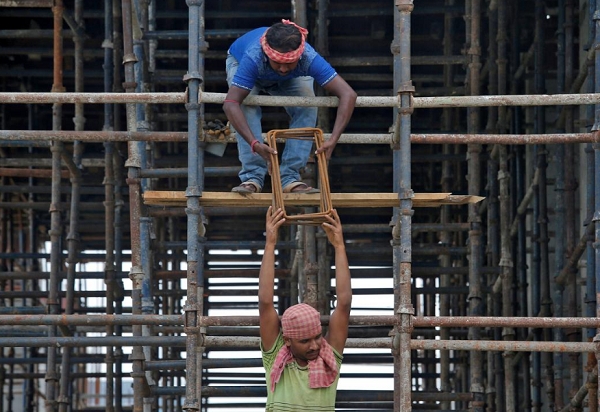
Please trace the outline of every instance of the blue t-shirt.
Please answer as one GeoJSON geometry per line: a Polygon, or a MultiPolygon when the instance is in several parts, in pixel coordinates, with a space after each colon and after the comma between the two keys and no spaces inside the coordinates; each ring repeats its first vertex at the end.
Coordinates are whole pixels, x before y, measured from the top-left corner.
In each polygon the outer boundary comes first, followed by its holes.
{"type": "Polygon", "coordinates": [[[235,57],[239,64],[237,71],[232,80],[232,85],[251,91],[257,81],[280,81],[302,76],[308,76],[313,77],[318,84],[323,86],[330,82],[337,74],[331,65],[321,56],[316,51],[313,47],[306,43],[304,52],[300,58],[295,69],[285,76],[278,75],[270,66],[268,59],[262,49],[260,42],[260,38],[268,28],[262,27],[249,32],[237,39],[230,47],[229,53],[235,57]]]}

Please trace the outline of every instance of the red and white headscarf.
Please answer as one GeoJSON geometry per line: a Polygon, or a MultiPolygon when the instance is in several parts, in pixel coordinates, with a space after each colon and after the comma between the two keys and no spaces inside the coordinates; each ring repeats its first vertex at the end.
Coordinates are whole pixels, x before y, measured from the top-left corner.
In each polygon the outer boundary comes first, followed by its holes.
{"type": "Polygon", "coordinates": [[[305,47],[306,37],[308,33],[306,29],[299,26],[293,22],[282,18],[282,23],[295,26],[300,32],[302,38],[300,46],[295,50],[289,52],[283,53],[276,50],[271,47],[268,43],[266,39],[266,35],[268,30],[261,36],[260,41],[263,50],[267,57],[277,63],[283,64],[292,63],[298,60],[301,56],[304,51],[305,47]]]}
{"type": "MultiPolygon", "coordinates": [[[[296,339],[304,339],[313,337],[319,334],[322,330],[319,312],[308,304],[301,303],[290,307],[284,313],[281,320],[282,326],[282,332],[285,337],[296,339]]],[[[328,342],[322,338],[319,355],[316,359],[308,362],[309,372],[309,384],[310,388],[318,388],[329,387],[335,380],[338,373],[338,369],[334,353],[328,342]]],[[[279,352],[275,360],[270,374],[271,386],[270,390],[274,393],[275,387],[281,376],[286,365],[294,360],[293,355],[289,347],[286,344],[279,352]]]]}

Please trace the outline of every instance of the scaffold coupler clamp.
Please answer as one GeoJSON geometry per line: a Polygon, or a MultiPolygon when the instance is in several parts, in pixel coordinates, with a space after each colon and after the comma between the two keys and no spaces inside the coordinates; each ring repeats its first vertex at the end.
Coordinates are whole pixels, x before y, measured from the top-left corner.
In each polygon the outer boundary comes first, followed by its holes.
{"type": "MultiPolygon", "coordinates": [[[[133,64],[135,65],[139,61],[135,53],[128,53],[123,56],[122,64],[125,66],[129,64],[133,64]]],[[[135,92],[136,89],[138,85],[139,84],[135,81],[129,81],[125,80],[122,84],[123,89],[127,92],[135,92]]]]}
{"type": "MultiPolygon", "coordinates": [[[[183,76],[183,80],[186,84],[193,80],[197,80],[200,84],[203,82],[203,78],[199,71],[193,71],[192,72],[188,72],[183,76]]],[[[187,89],[186,92],[187,94],[187,89]]]]}
{"type": "Polygon", "coordinates": [[[128,275],[133,284],[133,288],[136,289],[141,289],[142,281],[143,283],[144,273],[141,267],[136,265],[132,266],[128,275]]]}
{"type": "Polygon", "coordinates": [[[398,355],[400,348],[400,334],[406,334],[411,335],[414,329],[413,325],[414,311],[412,304],[407,303],[405,304],[401,304],[396,312],[397,316],[397,321],[394,327],[389,334],[392,338],[392,352],[395,356],[398,355]]]}
{"type": "MultiPolygon", "coordinates": [[[[185,196],[186,198],[195,197],[201,197],[202,195],[202,190],[201,186],[197,185],[192,185],[194,186],[187,186],[185,192],[185,196]]],[[[190,209],[190,213],[194,213],[199,214],[200,210],[200,208],[196,208],[198,209],[190,209]]],[[[187,214],[187,209],[186,212],[187,214]]]]}
{"type": "Polygon", "coordinates": [[[199,305],[197,304],[191,305],[186,303],[183,307],[184,316],[183,318],[184,324],[183,330],[186,335],[196,335],[200,331],[199,322],[199,317],[198,313],[200,312],[199,305]]]}
{"type": "Polygon", "coordinates": [[[205,342],[207,333],[207,327],[205,326],[201,326],[197,329],[199,330],[198,337],[197,351],[200,352],[200,357],[202,356],[202,352],[204,351],[205,342]]]}
{"type": "Polygon", "coordinates": [[[596,354],[599,355],[600,355],[600,334],[596,334],[592,340],[596,347],[596,354]]]}
{"type": "Polygon", "coordinates": [[[398,115],[393,126],[392,142],[391,146],[393,150],[400,150],[401,130],[401,126],[404,116],[409,116],[413,114],[414,110],[414,95],[415,89],[410,79],[409,81],[402,83],[397,90],[398,100],[398,115]]]}
{"type": "Polygon", "coordinates": [[[592,144],[592,148],[595,150],[600,150],[600,127],[596,125],[594,125],[592,129],[594,143],[592,144]]]}
{"type": "Polygon", "coordinates": [[[398,332],[403,333],[412,334],[414,328],[413,324],[414,314],[414,308],[412,304],[408,303],[404,304],[401,304],[397,312],[399,316],[399,322],[397,325],[398,332]]]}
{"type": "MultiPolygon", "coordinates": [[[[600,210],[596,210],[593,215],[591,224],[597,227],[600,221],[600,210]]],[[[592,242],[592,246],[595,250],[600,248],[600,241],[599,241],[595,239],[595,235],[591,235],[593,241],[594,240],[593,244],[592,242]]]]}
{"type": "Polygon", "coordinates": [[[392,246],[400,245],[401,233],[401,227],[403,218],[411,218],[414,214],[414,210],[411,202],[409,206],[406,201],[409,201],[413,199],[415,195],[413,190],[410,188],[403,188],[405,189],[400,189],[398,194],[400,202],[400,206],[398,210],[399,213],[395,213],[392,218],[389,224],[392,228],[392,246]]]}
{"type": "Polygon", "coordinates": [[[410,13],[413,11],[414,7],[414,0],[395,0],[395,4],[399,11],[401,12],[410,13]]]}
{"type": "MultiPolygon", "coordinates": [[[[136,345],[132,349],[132,351],[128,357],[128,360],[133,361],[137,361],[143,362],[147,361],[145,355],[141,346],[136,345]]],[[[130,373],[130,376],[134,377],[145,378],[145,374],[142,369],[141,371],[134,371],[130,373]]]]}
{"type": "Polygon", "coordinates": [[[200,101],[202,92],[200,86],[203,82],[203,78],[200,72],[196,71],[188,72],[183,76],[183,81],[189,86],[186,87],[184,99],[185,103],[185,107],[188,112],[192,112],[194,111],[199,112],[200,108],[200,101]],[[194,100],[192,96],[192,101],[190,100],[189,85],[192,81],[198,81],[198,94],[194,100]]]}

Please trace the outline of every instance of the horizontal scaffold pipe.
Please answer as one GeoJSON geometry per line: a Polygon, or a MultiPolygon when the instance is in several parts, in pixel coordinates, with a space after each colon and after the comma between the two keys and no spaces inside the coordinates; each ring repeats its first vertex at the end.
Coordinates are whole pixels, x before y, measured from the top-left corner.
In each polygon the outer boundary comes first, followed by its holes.
{"type": "Polygon", "coordinates": [[[54,131],[32,130],[0,130],[0,140],[23,140],[36,141],[40,140],[49,141],[71,141],[94,142],[119,141],[187,141],[188,132],[143,132],[121,131],[54,131]]]}
{"type": "Polygon", "coordinates": [[[167,325],[172,326],[183,325],[183,315],[105,315],[99,314],[97,315],[22,315],[0,316],[0,325],[34,325],[77,326],[85,326],[132,325],[167,325]]]}
{"type": "MultiPolygon", "coordinates": [[[[570,352],[574,353],[589,352],[594,352],[596,344],[591,342],[537,342],[523,341],[480,341],[458,340],[429,340],[411,339],[411,349],[416,350],[470,350],[493,351],[514,351],[537,352],[570,352]]],[[[203,345],[208,348],[247,347],[258,347],[260,338],[256,337],[234,336],[223,337],[219,336],[205,336],[203,345]]],[[[392,338],[348,338],[345,347],[350,348],[371,348],[392,349],[392,338]]]]}
{"type": "MultiPolygon", "coordinates": [[[[536,317],[532,318],[520,317],[450,317],[437,316],[435,317],[413,317],[412,323],[414,327],[518,327],[541,328],[600,328],[600,317],[536,317]]],[[[0,316],[0,325],[42,325],[75,326],[137,325],[150,325],[183,326],[183,315],[100,315],[12,315],[0,316]]],[[[199,326],[259,326],[259,316],[200,316],[199,321],[199,326]]],[[[398,318],[392,315],[374,315],[370,316],[350,316],[350,324],[354,326],[392,326],[396,325],[398,318]]],[[[329,316],[322,315],[321,322],[326,326],[329,322],[329,316]]]]}
{"type": "Polygon", "coordinates": [[[462,107],[488,107],[511,106],[543,106],[566,105],[578,105],[597,104],[600,100],[600,95],[595,93],[589,93],[587,94],[524,95],[457,96],[419,97],[414,97],[414,108],[439,108],[462,107]]]}
{"type": "MultiPolygon", "coordinates": [[[[591,93],[587,94],[528,95],[477,96],[453,96],[413,97],[413,105],[414,109],[421,108],[475,107],[514,106],[542,106],[565,105],[583,105],[600,103],[600,94],[591,93]]],[[[244,104],[267,106],[304,106],[337,107],[339,98],[330,96],[322,97],[273,96],[263,95],[250,95],[244,100],[244,104]]],[[[400,107],[400,96],[358,96],[355,107],[400,107]]],[[[199,102],[206,103],[222,104],[225,96],[223,93],[211,93],[200,91],[199,102]]]]}
{"type": "MultiPolygon", "coordinates": [[[[572,318],[538,317],[534,318],[516,317],[413,317],[413,327],[521,327],[544,328],[572,328],[576,327],[585,328],[600,328],[600,318],[595,317],[583,318],[572,318]]],[[[203,326],[258,326],[259,316],[201,316],[198,323],[203,326]]],[[[391,315],[375,315],[371,316],[350,316],[350,325],[379,326],[394,326],[398,321],[398,317],[391,315]]],[[[329,316],[321,316],[321,322],[327,326],[329,320],[329,316]]]]}
{"type": "Polygon", "coordinates": [[[459,340],[416,340],[412,339],[411,344],[411,350],[434,350],[497,351],[532,352],[555,352],[572,353],[595,352],[596,348],[596,344],[591,342],[568,342],[516,341],[481,341],[459,340]]]}
{"type": "MultiPolygon", "coordinates": [[[[391,405],[386,405],[386,402],[393,402],[394,396],[394,391],[390,390],[338,390],[336,392],[336,406],[343,408],[342,404],[351,402],[353,403],[345,407],[351,410],[356,410],[357,405],[356,402],[367,403],[376,403],[372,406],[376,411],[383,410],[391,410],[391,405]]],[[[242,386],[223,386],[201,386],[201,392],[202,396],[211,397],[224,397],[231,398],[242,397],[247,398],[267,396],[267,390],[265,386],[248,385],[242,386]]],[[[469,401],[473,399],[473,393],[441,392],[420,392],[414,391],[410,393],[412,402],[457,401],[469,401]]],[[[185,387],[179,386],[153,386],[149,389],[154,396],[180,396],[185,395],[185,387]]],[[[363,406],[361,410],[371,410],[363,406]]],[[[244,403],[246,409],[250,404],[244,403]]]]}
{"type": "MultiPolygon", "coordinates": [[[[70,141],[93,142],[120,141],[138,141],[183,142],[188,140],[188,132],[160,132],[100,131],[55,131],[33,130],[0,130],[0,147],[4,145],[1,141],[70,141]]],[[[535,134],[434,134],[411,134],[411,144],[470,144],[474,143],[487,144],[505,144],[509,145],[528,144],[583,143],[595,143],[600,141],[600,135],[597,131],[592,133],[535,134]]],[[[338,142],[346,144],[391,144],[394,135],[384,133],[380,134],[343,134],[338,142]]],[[[234,132],[226,139],[220,139],[216,136],[205,134],[201,137],[205,143],[236,143],[234,132]]],[[[325,141],[330,138],[330,134],[324,134],[325,141]]]]}
{"type": "Polygon", "coordinates": [[[411,144],[492,144],[515,145],[546,144],[571,143],[595,143],[600,141],[600,134],[595,133],[573,133],[551,134],[411,134],[411,144]]]}
{"type": "MultiPolygon", "coordinates": [[[[186,336],[152,336],[132,337],[112,336],[107,337],[26,337],[0,338],[0,347],[77,347],[110,346],[128,347],[137,346],[155,346],[186,347],[186,336]]],[[[570,352],[575,353],[594,352],[596,344],[591,342],[560,342],[496,341],[442,340],[413,340],[410,345],[412,350],[466,350],[499,351],[552,352],[570,352]]],[[[260,337],[234,336],[205,336],[203,340],[203,346],[207,348],[234,348],[245,347],[259,348],[260,337]]],[[[350,348],[371,348],[392,349],[392,338],[348,338],[345,347],[350,348]]]]}
{"type": "MultiPolygon", "coordinates": [[[[413,108],[483,107],[506,106],[542,106],[565,105],[584,105],[600,103],[600,93],[580,94],[528,95],[458,96],[413,97],[413,108]]],[[[0,93],[0,103],[12,104],[17,103],[37,104],[56,103],[89,103],[94,104],[117,103],[145,103],[184,104],[188,101],[186,92],[176,93],[39,93],[35,92],[11,93],[0,93]]],[[[307,97],[285,96],[251,95],[244,100],[244,104],[267,106],[309,106],[336,107],[338,103],[338,97],[325,96],[307,97]]],[[[358,96],[355,107],[400,107],[401,101],[399,94],[394,96],[358,96]]],[[[225,98],[226,93],[214,93],[200,91],[198,101],[202,103],[222,104],[225,98]]]]}
{"type": "MultiPolygon", "coordinates": [[[[340,402],[378,402],[374,406],[375,410],[382,410],[382,402],[391,402],[394,398],[394,391],[390,390],[370,390],[336,390],[336,403],[339,407],[340,402]]],[[[201,390],[202,396],[213,397],[263,397],[267,396],[267,391],[265,386],[202,386],[201,390]]],[[[470,401],[473,397],[473,393],[441,392],[421,392],[415,391],[411,393],[411,400],[415,402],[436,401],[470,401]]],[[[165,396],[184,395],[184,387],[178,386],[172,386],[164,387],[154,386],[150,389],[155,396],[165,396]]],[[[356,408],[357,405],[353,404],[350,408],[356,408]]],[[[361,410],[370,410],[363,407],[361,410]]]]}
{"type": "Polygon", "coordinates": [[[0,95],[0,103],[13,104],[21,103],[34,104],[40,104],[61,103],[65,104],[74,103],[102,104],[113,103],[143,103],[166,104],[183,104],[187,103],[187,98],[186,93],[182,92],[178,93],[74,93],[51,93],[35,92],[13,93],[2,92],[0,95]]]}
{"type": "MultiPolygon", "coordinates": [[[[204,336],[203,341],[203,346],[212,349],[235,348],[243,347],[246,348],[259,348],[260,337],[246,336],[204,336]]],[[[391,338],[387,337],[383,338],[348,338],[345,347],[348,348],[380,348],[382,349],[391,348],[391,338]]]]}
{"type": "Polygon", "coordinates": [[[126,337],[120,336],[109,336],[107,337],[29,337],[0,338],[0,347],[89,347],[112,346],[126,347],[141,346],[149,346],[156,347],[160,346],[173,347],[186,347],[186,336],[130,336],[126,337]]]}
{"type": "Polygon", "coordinates": [[[541,328],[596,328],[600,327],[600,318],[596,317],[563,317],[559,318],[553,317],[535,317],[531,318],[523,317],[467,317],[450,316],[430,317],[427,316],[423,317],[413,317],[413,327],[518,327],[541,328]]]}

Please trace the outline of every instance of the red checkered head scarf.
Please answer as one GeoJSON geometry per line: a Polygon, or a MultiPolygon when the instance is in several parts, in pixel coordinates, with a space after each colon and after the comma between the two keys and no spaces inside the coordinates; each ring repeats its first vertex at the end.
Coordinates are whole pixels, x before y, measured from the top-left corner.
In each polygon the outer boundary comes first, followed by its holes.
{"type": "Polygon", "coordinates": [[[311,306],[305,303],[302,303],[292,306],[285,311],[281,319],[282,330],[283,336],[294,339],[305,339],[313,337],[321,333],[322,329],[319,312],[311,306]]]}
{"type": "MultiPolygon", "coordinates": [[[[283,336],[293,339],[304,339],[311,338],[319,334],[322,330],[319,312],[309,305],[302,303],[290,307],[284,313],[281,319],[282,329],[283,336]]],[[[329,387],[336,379],[338,372],[337,363],[332,348],[326,340],[322,339],[319,355],[317,358],[308,362],[309,372],[309,384],[310,388],[318,388],[329,387]]],[[[281,376],[287,364],[293,362],[294,358],[289,346],[285,345],[280,350],[276,357],[270,374],[271,386],[271,391],[274,392],[275,387],[281,376]]]]}
{"type": "Polygon", "coordinates": [[[294,26],[300,32],[301,40],[299,47],[294,50],[286,52],[281,52],[271,47],[267,40],[267,33],[269,32],[270,28],[266,30],[264,34],[261,36],[260,41],[262,48],[267,57],[276,63],[285,64],[292,63],[298,61],[302,55],[305,49],[306,39],[308,32],[307,30],[288,20],[282,19],[283,24],[294,26]]]}

